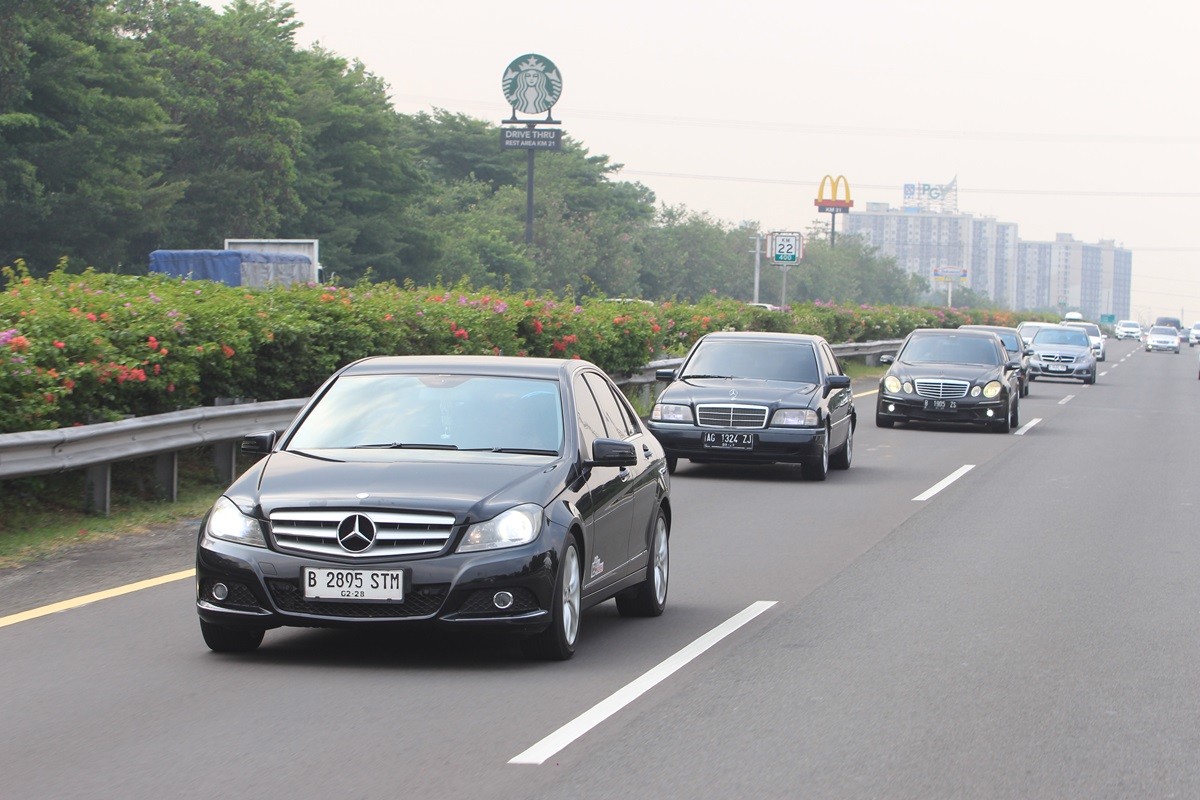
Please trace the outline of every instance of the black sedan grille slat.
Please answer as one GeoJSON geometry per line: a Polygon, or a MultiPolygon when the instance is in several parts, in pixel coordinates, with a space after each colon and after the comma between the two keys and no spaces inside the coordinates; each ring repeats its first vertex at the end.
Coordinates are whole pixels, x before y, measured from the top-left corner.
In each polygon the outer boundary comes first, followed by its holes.
{"type": "Polygon", "coordinates": [[[952,399],[966,397],[970,385],[968,381],[935,379],[915,379],[914,384],[918,396],[937,399],[952,399]]]}
{"type": "Polygon", "coordinates": [[[721,405],[701,405],[697,406],[698,425],[706,427],[735,428],[764,428],[766,424],[768,409],[763,406],[742,405],[734,404],[725,404],[721,405]]]}
{"type": "Polygon", "coordinates": [[[382,602],[371,603],[357,602],[338,602],[306,600],[296,582],[286,580],[268,579],[267,584],[274,602],[281,611],[331,618],[357,618],[366,619],[397,618],[429,616],[437,612],[443,603],[448,592],[448,584],[439,584],[420,587],[408,593],[402,603],[382,602]]]}

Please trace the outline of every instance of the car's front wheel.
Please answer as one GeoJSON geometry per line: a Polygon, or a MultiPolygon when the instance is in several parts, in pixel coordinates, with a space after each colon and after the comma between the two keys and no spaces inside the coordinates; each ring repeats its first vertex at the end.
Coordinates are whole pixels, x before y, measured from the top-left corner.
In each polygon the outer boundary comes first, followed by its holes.
{"type": "Polygon", "coordinates": [[[214,652],[249,652],[255,650],[261,643],[265,634],[265,629],[251,629],[231,628],[200,620],[200,626],[203,638],[207,646],[214,652]]]}
{"type": "Polygon", "coordinates": [[[578,635],[581,611],[581,583],[580,560],[576,543],[573,538],[568,540],[561,557],[552,600],[551,623],[544,631],[525,640],[523,644],[528,655],[549,660],[567,660],[573,656],[578,635]]]}
{"type": "Polygon", "coordinates": [[[666,463],[669,474],[674,474],[676,470],[678,462],[678,457],[674,456],[666,456],[666,463]]]}
{"type": "Polygon", "coordinates": [[[880,428],[893,428],[895,423],[894,420],[885,417],[881,412],[877,410],[876,417],[876,426],[880,428]]]}
{"type": "Polygon", "coordinates": [[[620,615],[626,617],[654,617],[662,614],[666,605],[669,577],[669,532],[665,514],[660,507],[655,518],[649,555],[650,559],[645,580],[640,584],[616,596],[616,604],[620,615]]]}
{"type": "Polygon", "coordinates": [[[816,457],[808,459],[802,463],[802,474],[804,479],[811,481],[824,481],[828,473],[830,462],[829,442],[830,436],[828,427],[819,453],[816,457]]]}

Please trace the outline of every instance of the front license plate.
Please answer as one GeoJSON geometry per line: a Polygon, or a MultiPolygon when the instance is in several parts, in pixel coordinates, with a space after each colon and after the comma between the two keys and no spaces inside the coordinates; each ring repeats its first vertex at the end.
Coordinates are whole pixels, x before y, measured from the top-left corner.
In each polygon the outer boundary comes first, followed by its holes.
{"type": "Polygon", "coordinates": [[[302,571],[303,592],[306,599],[321,600],[359,600],[404,601],[404,570],[370,570],[314,568],[304,567],[302,571]]]}
{"type": "Polygon", "coordinates": [[[745,433],[703,432],[702,437],[702,443],[705,448],[753,450],[755,443],[755,434],[745,433]]]}
{"type": "Polygon", "coordinates": [[[925,411],[944,412],[953,412],[957,410],[957,402],[953,400],[931,399],[926,399],[924,405],[925,411]]]}
{"type": "Polygon", "coordinates": [[[1048,370],[1052,372],[1067,372],[1068,369],[1066,365],[1056,364],[1048,364],[1048,370]]]}

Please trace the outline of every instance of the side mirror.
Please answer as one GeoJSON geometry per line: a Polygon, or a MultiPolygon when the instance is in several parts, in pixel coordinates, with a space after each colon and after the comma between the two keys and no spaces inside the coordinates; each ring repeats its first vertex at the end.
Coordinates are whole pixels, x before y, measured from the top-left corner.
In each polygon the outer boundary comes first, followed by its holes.
{"type": "Polygon", "coordinates": [[[825,387],[825,391],[826,395],[835,390],[849,389],[851,386],[851,377],[843,375],[831,375],[826,378],[825,387]]]}
{"type": "Polygon", "coordinates": [[[675,380],[676,372],[674,369],[666,368],[656,370],[655,375],[656,381],[667,382],[671,382],[675,380]]]}
{"type": "Polygon", "coordinates": [[[240,452],[255,455],[264,455],[268,454],[273,450],[276,440],[277,434],[273,431],[267,431],[250,434],[244,437],[240,444],[240,452]]]}
{"type": "Polygon", "coordinates": [[[1020,362],[1015,360],[1013,361],[1008,361],[1005,365],[1006,370],[1020,370],[1022,366],[1020,362]]]}
{"type": "Polygon", "coordinates": [[[593,441],[592,446],[592,459],[584,462],[584,467],[618,467],[633,466],[637,464],[636,450],[633,444],[622,440],[600,438],[593,441]]]}

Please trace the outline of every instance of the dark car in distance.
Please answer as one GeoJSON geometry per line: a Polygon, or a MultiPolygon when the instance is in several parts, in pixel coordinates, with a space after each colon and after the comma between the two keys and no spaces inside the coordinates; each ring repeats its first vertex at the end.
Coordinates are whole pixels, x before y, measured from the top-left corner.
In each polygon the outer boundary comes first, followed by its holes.
{"type": "Polygon", "coordinates": [[[896,422],[967,423],[987,426],[994,431],[1007,433],[1019,424],[1019,380],[1020,362],[1010,357],[998,336],[991,331],[955,329],[917,329],[908,334],[896,356],[883,356],[880,361],[891,365],[879,385],[876,414],[877,427],[891,428],[896,422]]]}
{"type": "Polygon", "coordinates": [[[1009,355],[1010,359],[1019,361],[1021,365],[1019,380],[1019,397],[1025,397],[1029,395],[1028,364],[1029,359],[1026,346],[1021,335],[1016,328],[1002,326],[969,324],[960,326],[959,330],[979,330],[990,331],[997,334],[1009,355]]]}
{"type": "Polygon", "coordinates": [[[849,469],[853,453],[853,435],[856,419],[850,381],[826,341],[819,336],[757,332],[715,332],[704,335],[693,346],[678,369],[659,369],[655,378],[668,384],[657,397],[647,425],[664,448],[671,471],[682,457],[698,463],[714,462],[750,464],[799,463],[805,479],[824,481],[830,468],[849,469]]]}
{"type": "Polygon", "coordinates": [[[460,629],[497,628],[522,635],[530,655],[563,660],[574,654],[582,610],[613,597],[622,616],[660,616],[669,586],[670,479],[663,450],[610,379],[587,361],[500,357],[368,357],[338,370],[314,395],[281,437],[270,431],[245,437],[242,449],[264,456],[230,486],[201,522],[197,549],[196,602],[203,639],[216,652],[256,649],[267,629],[282,626],[376,628],[433,623],[460,629]]]}

